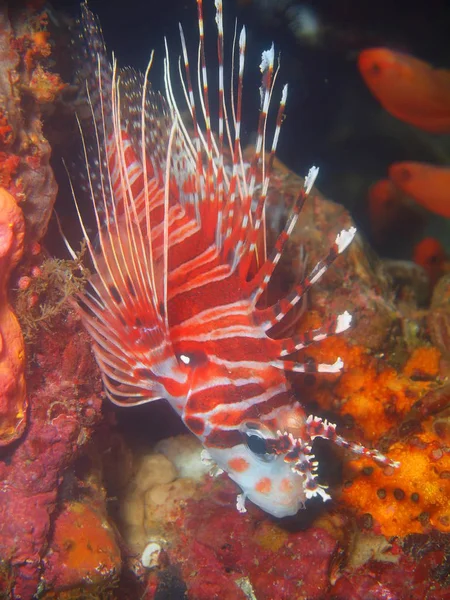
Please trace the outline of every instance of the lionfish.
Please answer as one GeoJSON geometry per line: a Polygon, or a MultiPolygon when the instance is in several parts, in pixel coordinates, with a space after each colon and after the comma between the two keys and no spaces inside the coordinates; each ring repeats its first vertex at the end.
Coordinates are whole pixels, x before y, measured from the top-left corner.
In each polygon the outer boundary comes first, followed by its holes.
{"type": "Polygon", "coordinates": [[[259,122],[252,160],[245,162],[241,146],[241,121],[246,39],[245,26],[235,38],[232,54],[231,100],[225,99],[224,50],[222,0],[215,0],[217,33],[218,130],[213,134],[204,33],[203,2],[197,0],[199,37],[197,77],[193,81],[184,34],[180,25],[181,51],[179,73],[191,125],[184,123],[174,93],[167,40],[164,67],[165,93],[154,92],[148,80],[153,54],[145,74],[109,63],[100,27],[84,2],[82,6],[82,36],[86,63],[93,65],[85,83],[92,113],[94,145],[89,147],[81,125],[88,190],[92,200],[97,228],[96,240],[90,238],[72,187],[81,226],[95,272],[78,301],[84,325],[92,338],[95,357],[100,368],[106,394],[115,405],[130,406],[165,398],[203,445],[210,459],[243,490],[237,498],[237,508],[244,513],[246,498],[277,518],[295,514],[311,497],[331,498],[317,479],[317,463],[312,452],[312,442],[317,436],[388,466],[396,464],[377,451],[349,441],[337,434],[335,425],[316,416],[308,416],[293,394],[285,372],[338,373],[344,364],[338,358],[334,364],[301,364],[288,357],[311,344],[348,329],[352,317],[347,311],[329,320],[325,326],[281,340],[270,332],[287,316],[346,248],[356,233],[354,226],[339,232],[327,255],[282,299],[270,306],[264,303],[269,282],[319,171],[312,167],[271,252],[265,253],[265,205],[287,97],[287,84],[282,89],[270,150],[266,151],[268,111],[278,71],[273,46],[262,54],[259,122]]]}

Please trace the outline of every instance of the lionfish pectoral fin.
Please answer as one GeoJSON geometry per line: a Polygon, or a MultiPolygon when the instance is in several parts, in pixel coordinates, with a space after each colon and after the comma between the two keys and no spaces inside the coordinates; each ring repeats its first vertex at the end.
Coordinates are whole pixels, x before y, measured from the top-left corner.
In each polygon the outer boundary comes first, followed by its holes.
{"type": "Polygon", "coordinates": [[[236,507],[238,511],[242,514],[247,512],[245,505],[246,497],[246,493],[242,493],[237,496],[236,501],[236,507]]]}
{"type": "Polygon", "coordinates": [[[318,437],[328,440],[343,448],[348,450],[356,455],[363,456],[371,459],[383,466],[398,468],[400,463],[392,459],[375,449],[372,449],[352,441],[346,439],[336,433],[336,425],[316,416],[310,415],[306,421],[306,428],[311,441],[318,437]]]}
{"type": "Polygon", "coordinates": [[[219,467],[212,458],[208,451],[204,448],[201,453],[201,462],[209,468],[209,475],[212,477],[216,477],[224,473],[224,470],[219,467]]]}
{"type": "Polygon", "coordinates": [[[109,374],[102,373],[102,379],[104,386],[105,393],[111,402],[118,406],[127,406],[125,407],[135,406],[163,399],[158,393],[154,393],[150,390],[141,389],[135,385],[119,384],[115,378],[109,374]]]}

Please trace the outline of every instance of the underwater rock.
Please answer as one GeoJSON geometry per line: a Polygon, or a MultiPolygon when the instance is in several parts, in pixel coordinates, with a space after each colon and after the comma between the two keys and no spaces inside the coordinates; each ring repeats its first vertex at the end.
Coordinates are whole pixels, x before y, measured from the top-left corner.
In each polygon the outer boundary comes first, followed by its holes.
{"type": "Polygon", "coordinates": [[[4,446],[16,440],[23,434],[26,424],[27,403],[24,372],[25,366],[25,352],[22,334],[19,323],[9,304],[7,296],[7,290],[10,274],[22,256],[25,230],[23,215],[14,198],[5,190],[0,187],[0,360],[0,446],[4,446]]]}
{"type": "MultiPolygon", "coordinates": [[[[352,341],[359,343],[374,351],[391,344],[392,338],[390,331],[396,318],[389,282],[379,262],[362,237],[357,234],[351,245],[311,290],[304,305],[312,306],[322,316],[322,322],[332,315],[336,315],[348,310],[353,317],[350,333],[352,341]]],[[[281,258],[279,268],[275,271],[272,291],[276,290],[278,297],[282,292],[287,293],[293,283],[309,272],[313,265],[323,258],[340,230],[354,225],[349,212],[342,206],[325,198],[314,186],[300,214],[297,224],[290,238],[288,248],[281,258]]],[[[303,178],[293,173],[276,158],[274,165],[268,196],[267,219],[272,232],[269,239],[281,229],[295,200],[304,184],[303,178]]]]}
{"type": "Polygon", "coordinates": [[[430,309],[428,316],[428,323],[431,338],[436,347],[440,350],[447,360],[450,360],[450,275],[445,275],[440,279],[435,288],[433,294],[430,309]]]}
{"type": "Polygon", "coordinates": [[[311,527],[306,531],[288,532],[277,523],[263,519],[260,509],[250,509],[244,516],[235,510],[234,503],[225,504],[220,485],[215,490],[205,494],[199,502],[188,502],[177,521],[171,528],[172,542],[167,551],[169,560],[179,568],[186,583],[189,597],[196,600],[227,599],[243,599],[247,597],[240,585],[243,577],[251,584],[254,595],[258,600],[287,599],[301,596],[312,600],[323,598],[328,587],[328,571],[337,546],[336,540],[323,529],[311,527]]]}
{"type": "Polygon", "coordinates": [[[6,563],[4,567],[9,573],[11,584],[11,598],[25,600],[33,597],[38,588],[44,566],[42,561],[48,546],[55,511],[68,468],[79,455],[79,451],[89,440],[101,417],[101,384],[91,356],[90,345],[86,343],[86,335],[80,331],[79,321],[69,312],[58,322],[58,335],[41,330],[38,343],[33,347],[33,368],[27,381],[30,410],[27,435],[16,448],[5,448],[0,461],[0,478],[2,482],[0,493],[0,555],[6,563]]]}
{"type": "Polygon", "coordinates": [[[425,306],[429,300],[430,292],[430,280],[426,271],[422,266],[411,261],[387,259],[383,259],[382,264],[383,269],[392,282],[392,290],[398,302],[401,302],[403,307],[425,306]]]}
{"type": "Polygon", "coordinates": [[[10,23],[6,6],[0,10],[0,185],[5,186],[20,204],[25,216],[27,241],[40,240],[46,232],[57,193],[57,186],[50,163],[51,147],[43,135],[42,120],[42,104],[53,102],[65,85],[58,76],[48,71],[47,64],[51,50],[46,30],[46,13],[34,14],[32,7],[14,13],[14,22],[10,23]]]}
{"type": "Polygon", "coordinates": [[[105,515],[89,506],[87,502],[72,501],[64,506],[54,522],[52,539],[45,560],[45,585],[54,591],[59,591],[65,589],[80,589],[80,597],[90,589],[94,592],[96,586],[106,580],[111,581],[119,575],[121,567],[121,554],[113,530],[106,519],[105,515]]]}
{"type": "Polygon", "coordinates": [[[184,435],[179,435],[162,440],[155,446],[155,450],[160,452],[168,458],[175,467],[178,477],[185,477],[197,480],[201,480],[210,470],[210,465],[206,464],[202,460],[201,455],[203,448],[198,439],[189,434],[184,435]]]}
{"type": "Polygon", "coordinates": [[[135,478],[137,489],[144,492],[156,485],[167,484],[172,482],[177,477],[177,472],[173,464],[163,454],[151,454],[149,455],[144,455],[142,458],[135,478]]]}

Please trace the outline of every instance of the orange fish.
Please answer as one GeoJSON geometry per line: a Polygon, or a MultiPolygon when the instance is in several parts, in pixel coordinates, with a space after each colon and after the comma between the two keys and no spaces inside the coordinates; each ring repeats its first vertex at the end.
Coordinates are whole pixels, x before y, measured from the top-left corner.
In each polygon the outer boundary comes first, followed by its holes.
{"type": "Polygon", "coordinates": [[[380,248],[401,230],[407,229],[412,236],[419,233],[422,229],[424,224],[424,217],[419,212],[409,205],[408,200],[402,190],[398,189],[390,179],[384,179],[376,182],[369,188],[368,195],[368,212],[370,220],[370,226],[374,244],[380,245],[380,248]]]}
{"type": "Polygon", "coordinates": [[[366,83],[370,90],[388,112],[399,119],[424,130],[435,133],[450,133],[450,71],[434,68],[425,62],[405,53],[395,52],[385,48],[371,48],[361,52],[358,59],[358,67],[366,83]]]}
{"type": "Polygon", "coordinates": [[[379,242],[386,232],[392,228],[398,221],[402,211],[401,193],[389,179],[384,179],[378,181],[370,187],[368,194],[368,208],[372,233],[379,242]]]}
{"type": "Polygon", "coordinates": [[[436,239],[431,237],[427,237],[417,244],[414,249],[413,259],[415,263],[423,267],[427,273],[429,277],[432,287],[445,272],[447,257],[445,250],[440,242],[436,239]]]}
{"type": "Polygon", "coordinates": [[[425,163],[411,162],[401,162],[390,165],[389,172],[389,176],[391,180],[397,188],[412,198],[419,204],[432,212],[445,217],[450,218],[450,168],[446,167],[440,167],[425,163]]]}

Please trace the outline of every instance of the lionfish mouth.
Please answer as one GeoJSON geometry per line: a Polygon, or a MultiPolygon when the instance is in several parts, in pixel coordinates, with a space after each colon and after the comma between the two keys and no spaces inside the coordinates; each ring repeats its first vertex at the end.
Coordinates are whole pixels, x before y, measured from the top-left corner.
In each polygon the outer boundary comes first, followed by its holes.
{"type": "MultiPolygon", "coordinates": [[[[312,166],[296,198],[286,223],[270,252],[266,247],[265,208],[289,87],[282,86],[273,135],[268,145],[267,121],[279,69],[273,46],[262,54],[260,104],[255,147],[249,162],[244,162],[241,144],[241,121],[246,42],[245,26],[233,42],[229,100],[225,84],[222,1],[216,0],[218,87],[217,133],[213,133],[205,46],[202,0],[198,0],[199,46],[196,93],[183,30],[180,25],[180,79],[190,119],[189,127],[183,120],[173,91],[171,59],[167,44],[164,65],[165,94],[154,91],[148,79],[154,53],[144,74],[109,63],[99,24],[84,2],[81,7],[86,89],[94,130],[90,141],[79,123],[86,169],[84,184],[94,208],[97,242],[91,240],[72,186],[81,227],[95,273],[90,279],[88,289],[77,297],[83,322],[90,335],[107,396],[116,404],[129,406],[165,397],[206,447],[230,450],[242,443],[241,425],[252,419],[270,420],[280,409],[289,410],[292,395],[284,371],[337,373],[343,366],[339,357],[334,364],[302,364],[286,358],[327,336],[344,332],[351,324],[351,314],[344,312],[317,329],[279,339],[269,333],[290,313],[351,242],[357,230],[353,226],[339,232],[327,255],[295,285],[289,294],[271,306],[261,306],[275,269],[319,172],[312,166]]],[[[307,415],[297,407],[294,414],[302,439],[280,428],[268,442],[271,454],[284,456],[284,464],[302,478],[305,498],[317,495],[327,498],[324,488],[316,483],[316,467],[310,444],[315,437],[324,437],[359,454],[367,455],[385,464],[394,464],[381,454],[338,437],[332,424],[307,415]]]]}

